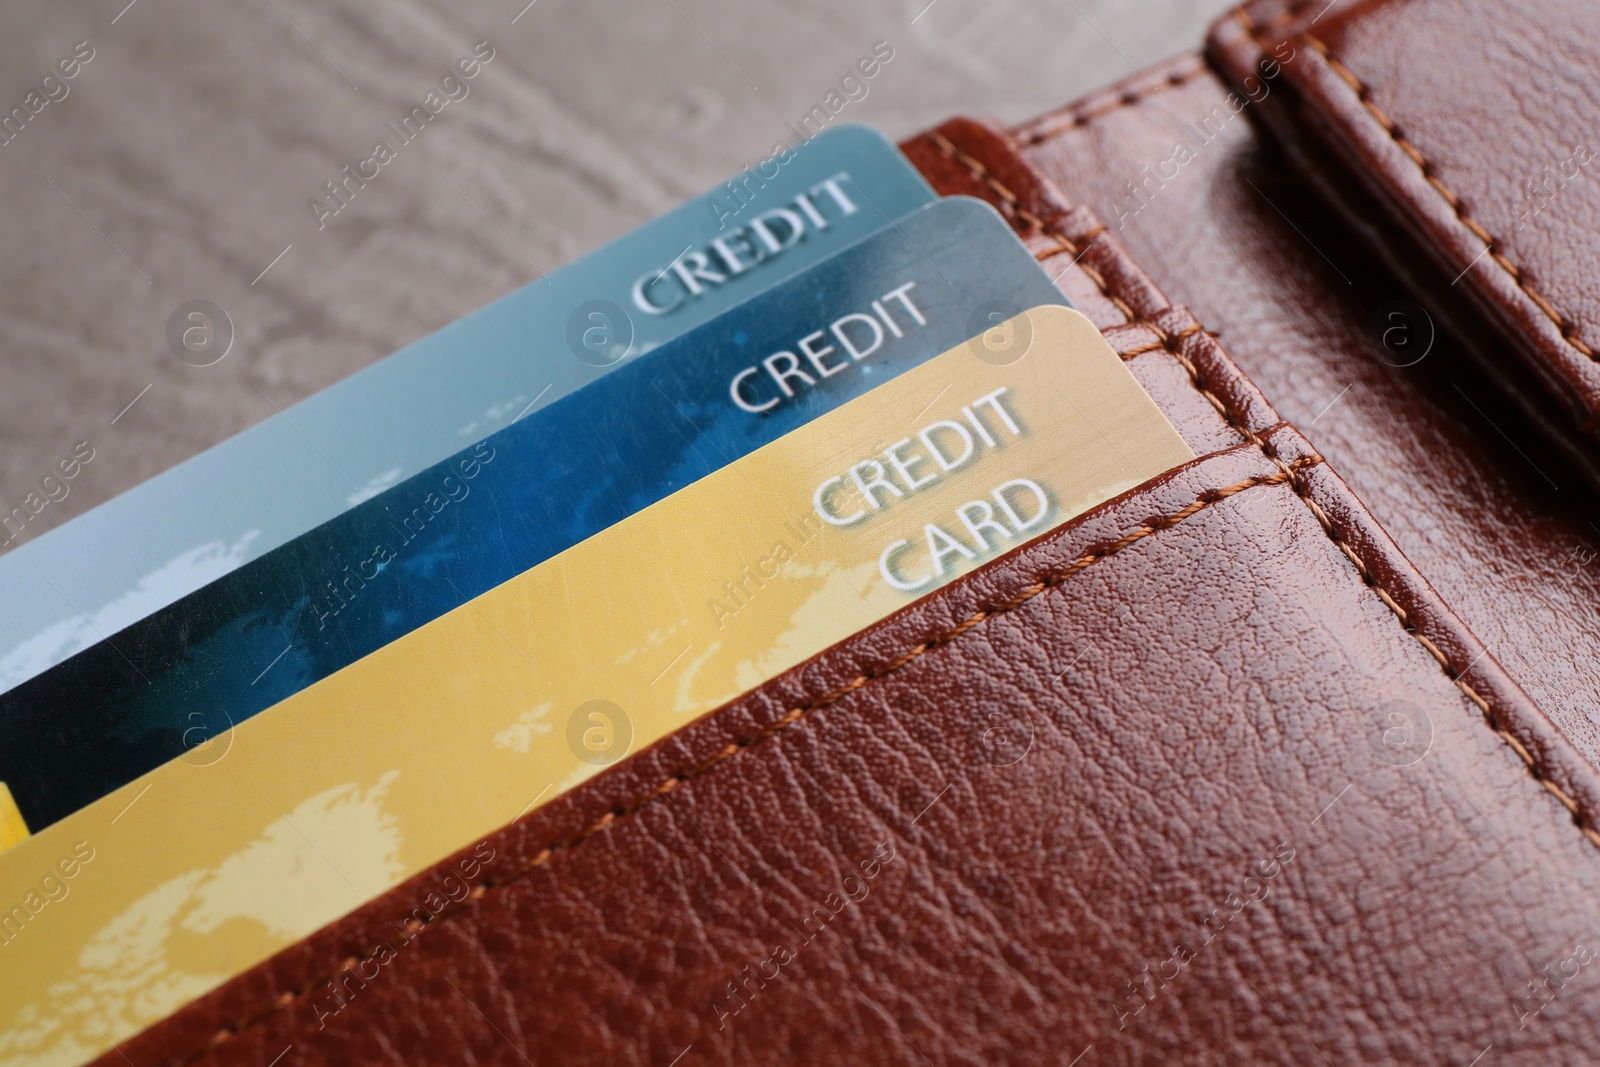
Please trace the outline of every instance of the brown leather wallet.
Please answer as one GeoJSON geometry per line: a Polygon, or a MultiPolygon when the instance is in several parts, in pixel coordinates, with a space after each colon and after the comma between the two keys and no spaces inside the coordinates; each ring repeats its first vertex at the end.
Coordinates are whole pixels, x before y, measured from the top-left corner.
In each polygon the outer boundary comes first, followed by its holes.
{"type": "Polygon", "coordinates": [[[980,196],[1000,209],[1201,457],[1098,508],[697,722],[217,990],[101,1059],[101,1064],[431,1062],[740,1063],[1588,1062],[1600,1043],[1600,929],[1588,894],[1600,888],[1600,753],[1592,432],[1599,403],[1589,221],[1600,203],[1581,170],[1514,222],[1521,181],[1572,158],[1600,84],[1589,62],[1600,16],[1590,5],[1542,5],[1537,21],[1495,1],[1393,0],[1337,7],[1262,0],[1218,23],[1205,58],[1184,56],[1012,131],[957,119],[903,146],[939,191],[980,196]]]}

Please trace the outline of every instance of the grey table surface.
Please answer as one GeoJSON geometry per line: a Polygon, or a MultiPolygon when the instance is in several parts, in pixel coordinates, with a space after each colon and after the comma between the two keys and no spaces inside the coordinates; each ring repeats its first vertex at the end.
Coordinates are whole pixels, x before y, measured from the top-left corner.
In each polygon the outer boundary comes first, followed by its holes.
{"type": "Polygon", "coordinates": [[[95,448],[95,460],[28,525],[18,545],[559,265],[579,256],[761,159],[789,121],[809,111],[877,41],[889,41],[895,57],[843,116],[901,138],[958,113],[1018,121],[1062,104],[1169,54],[1194,48],[1230,0],[750,0],[739,4],[703,0],[291,0],[10,0],[0,12],[0,113],[9,113],[79,41],[94,49],[64,98],[45,105],[0,154],[0,514],[16,506],[81,441],[95,448]],[[320,230],[306,203],[343,165],[362,159],[381,128],[484,39],[496,55],[459,101],[336,220],[320,230]],[[208,299],[225,308],[237,332],[227,358],[203,369],[177,361],[165,342],[168,315],[188,299],[208,299]]]}

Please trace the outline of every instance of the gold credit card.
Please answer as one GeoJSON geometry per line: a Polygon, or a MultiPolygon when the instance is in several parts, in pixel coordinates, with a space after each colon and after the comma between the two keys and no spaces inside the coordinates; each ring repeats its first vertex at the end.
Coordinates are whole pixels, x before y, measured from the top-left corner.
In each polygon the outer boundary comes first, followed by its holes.
{"type": "Polygon", "coordinates": [[[4,782],[0,780],[0,854],[29,836],[28,829],[9,789],[4,782]]]}
{"type": "Polygon", "coordinates": [[[25,840],[0,856],[0,1063],[78,1064],[587,778],[967,572],[1121,492],[1195,457],[1086,317],[1065,307],[1040,307],[1004,323],[737,461],[458,608],[25,840]]]}

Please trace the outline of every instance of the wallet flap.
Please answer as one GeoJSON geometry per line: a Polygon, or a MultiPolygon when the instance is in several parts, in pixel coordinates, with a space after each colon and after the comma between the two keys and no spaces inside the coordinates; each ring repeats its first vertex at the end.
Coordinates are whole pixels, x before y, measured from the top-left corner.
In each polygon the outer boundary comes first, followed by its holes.
{"type": "MultiPolygon", "coordinates": [[[[1594,280],[1600,254],[1588,236],[1600,230],[1600,167],[1588,118],[1600,89],[1593,57],[1600,48],[1600,12],[1590,3],[1539,4],[1537,19],[1501,0],[1461,6],[1444,0],[1383,0],[1340,6],[1281,2],[1248,4],[1216,24],[1209,41],[1213,57],[1246,96],[1279,71],[1259,68],[1288,41],[1293,59],[1280,65],[1285,89],[1257,110],[1320,192],[1387,258],[1425,260],[1424,290],[1459,290],[1483,327],[1499,342],[1473,346],[1508,379],[1507,353],[1521,356],[1519,392],[1536,382],[1592,437],[1600,432],[1600,294],[1594,280]],[[1328,188],[1352,183],[1359,191],[1328,188]]],[[[1542,400],[1524,404],[1540,419],[1542,400]]]]}

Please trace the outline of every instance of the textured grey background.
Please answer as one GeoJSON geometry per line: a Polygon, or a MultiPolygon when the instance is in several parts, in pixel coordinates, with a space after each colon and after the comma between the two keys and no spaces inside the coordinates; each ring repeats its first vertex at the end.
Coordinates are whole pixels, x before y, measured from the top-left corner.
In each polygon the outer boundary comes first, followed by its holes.
{"type": "Polygon", "coordinates": [[[840,118],[872,123],[898,139],[957,113],[1020,120],[1057,106],[1168,54],[1194,48],[1229,0],[793,0],[510,0],[133,0],[8,0],[0,14],[0,113],[8,113],[79,40],[96,51],[61,101],[48,104],[0,154],[0,513],[8,512],[81,440],[95,447],[95,460],[26,527],[29,539],[514,288],[634,227],[765,156],[787,122],[809,111],[878,39],[890,42],[896,56],[840,118]],[[344,165],[365,157],[384,130],[480,39],[497,51],[470,89],[320,233],[306,202],[344,165]],[[237,337],[223,362],[203,369],[182,364],[166,349],[165,321],[180,302],[208,298],[229,312],[237,337]]]}

